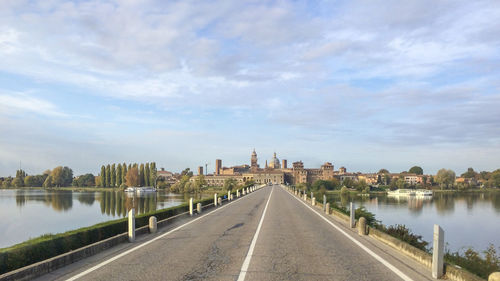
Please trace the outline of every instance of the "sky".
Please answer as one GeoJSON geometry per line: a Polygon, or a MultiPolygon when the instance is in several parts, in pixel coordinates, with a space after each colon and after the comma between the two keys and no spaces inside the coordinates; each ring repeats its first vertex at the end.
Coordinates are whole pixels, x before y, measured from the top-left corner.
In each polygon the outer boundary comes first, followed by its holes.
{"type": "Polygon", "coordinates": [[[225,166],[249,163],[252,150],[256,149],[261,167],[276,152],[279,158],[292,162],[302,160],[307,168],[317,167],[327,161],[351,171],[372,172],[385,168],[392,172],[402,172],[417,164],[429,175],[445,167],[459,174],[469,168],[491,171],[500,168],[500,5],[497,1],[386,0],[382,1],[170,1],[129,0],[104,1],[44,1],[0,0],[0,176],[14,175],[20,165],[30,175],[61,165],[71,167],[75,174],[98,173],[102,164],[157,161],[157,166],[173,171],[207,165],[209,172],[213,171],[216,157],[222,159],[225,166]]]}

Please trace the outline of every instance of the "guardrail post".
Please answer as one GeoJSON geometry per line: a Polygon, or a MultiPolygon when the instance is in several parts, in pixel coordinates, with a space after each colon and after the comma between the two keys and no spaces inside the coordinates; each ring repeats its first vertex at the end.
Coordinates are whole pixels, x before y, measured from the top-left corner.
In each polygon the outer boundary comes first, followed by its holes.
{"type": "Polygon", "coordinates": [[[214,196],[214,206],[217,207],[217,193],[215,193],[214,196]]]}
{"type": "Polygon", "coordinates": [[[324,193],[323,198],[323,211],[327,210],[326,209],[326,196],[324,193]]]}
{"type": "Polygon", "coordinates": [[[128,234],[129,242],[134,242],[135,240],[135,211],[133,207],[128,213],[128,234]]]}
{"type": "Polygon", "coordinates": [[[157,231],[157,218],[155,216],[151,216],[149,219],[149,229],[150,233],[156,233],[157,231]]]}
{"type": "Polygon", "coordinates": [[[199,215],[202,211],[202,204],[201,203],[197,203],[197,212],[199,215]]]}
{"type": "Polygon", "coordinates": [[[432,269],[432,274],[433,278],[439,278],[443,276],[444,270],[443,272],[444,243],[444,232],[442,228],[438,225],[436,223],[434,226],[433,242],[433,246],[432,269]]]}
{"type": "Polygon", "coordinates": [[[325,213],[328,214],[329,214],[330,208],[330,203],[326,203],[325,213]]]}
{"type": "Polygon", "coordinates": [[[358,222],[359,226],[358,224],[358,234],[361,235],[366,235],[366,219],[363,217],[361,217],[358,222]]]}
{"type": "Polygon", "coordinates": [[[192,196],[189,200],[189,213],[192,217],[193,213],[193,200],[192,196]]]}
{"type": "Polygon", "coordinates": [[[350,227],[353,228],[355,227],[355,207],[353,202],[350,202],[350,227]]]}

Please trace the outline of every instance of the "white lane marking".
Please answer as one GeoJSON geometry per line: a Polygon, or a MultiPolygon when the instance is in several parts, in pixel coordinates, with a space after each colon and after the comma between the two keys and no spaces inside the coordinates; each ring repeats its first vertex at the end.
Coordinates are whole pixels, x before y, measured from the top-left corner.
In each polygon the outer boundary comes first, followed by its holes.
{"type": "Polygon", "coordinates": [[[315,213],[332,226],[361,248],[392,271],[404,280],[409,281],[414,281],[398,269],[387,261],[378,255],[362,244],[357,240],[344,231],[339,227],[320,214],[318,212],[302,201],[294,196],[291,196],[294,198],[298,201],[303,204],[315,213]]]}
{"type": "MultiPolygon", "coordinates": [[[[116,260],[149,244],[174,232],[192,223],[197,221],[226,207],[230,205],[239,201],[240,200],[236,200],[220,207],[208,213],[188,222],[173,229],[157,237],[126,251],[109,259],[94,266],[66,280],[68,281],[72,281],[82,277],[116,260]]],[[[240,199],[248,197],[246,196],[240,197],[240,199]]]]}
{"type": "Polygon", "coordinates": [[[239,276],[237,280],[240,281],[244,281],[247,272],[253,253],[261,228],[262,225],[266,214],[267,208],[269,204],[274,188],[272,188],[271,192],[265,207],[261,218],[258,226],[251,243],[249,250],[245,259],[242,265],[239,276]]]}

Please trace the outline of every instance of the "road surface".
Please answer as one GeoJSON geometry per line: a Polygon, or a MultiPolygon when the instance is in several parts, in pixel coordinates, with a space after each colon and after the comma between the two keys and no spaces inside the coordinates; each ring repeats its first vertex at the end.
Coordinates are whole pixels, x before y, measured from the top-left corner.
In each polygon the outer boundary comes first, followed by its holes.
{"type": "Polygon", "coordinates": [[[160,230],[155,234],[140,236],[135,243],[122,244],[109,250],[43,276],[38,280],[303,280],[432,280],[430,270],[386,245],[369,237],[362,237],[343,223],[312,208],[279,186],[263,188],[208,212],[178,221],[160,230]]]}

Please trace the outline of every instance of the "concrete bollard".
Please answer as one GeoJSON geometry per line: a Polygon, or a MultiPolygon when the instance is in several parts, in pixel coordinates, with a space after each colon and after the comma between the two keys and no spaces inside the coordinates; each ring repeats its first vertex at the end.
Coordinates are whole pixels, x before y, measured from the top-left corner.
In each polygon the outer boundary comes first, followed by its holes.
{"type": "Polygon", "coordinates": [[[149,219],[149,229],[150,233],[156,233],[157,231],[157,218],[155,216],[151,216],[149,219]]]}
{"type": "Polygon", "coordinates": [[[350,227],[353,228],[355,227],[355,207],[353,202],[350,202],[350,227]]]}
{"type": "Polygon", "coordinates": [[[311,201],[311,205],[314,206],[315,206],[316,202],[316,198],[314,197],[312,197],[311,201]]]}
{"type": "Polygon", "coordinates": [[[500,272],[493,272],[495,273],[491,273],[488,278],[488,281],[500,281],[500,272]]]}
{"type": "Polygon", "coordinates": [[[238,198],[240,197],[240,193],[239,190],[237,190],[236,195],[237,199],[238,198]]]}
{"type": "Polygon", "coordinates": [[[193,200],[192,196],[189,200],[189,213],[192,217],[193,213],[193,200]]]}
{"type": "Polygon", "coordinates": [[[306,202],[307,200],[307,194],[308,193],[304,192],[303,198],[306,202]]]}
{"type": "Polygon", "coordinates": [[[231,193],[232,192],[228,191],[228,196],[227,194],[228,200],[229,202],[231,199],[231,193]]]}
{"type": "Polygon", "coordinates": [[[433,278],[439,278],[443,276],[444,272],[443,262],[444,254],[444,231],[439,225],[435,224],[434,227],[433,242],[433,246],[432,269],[432,274],[433,278]]]}
{"type": "Polygon", "coordinates": [[[313,194],[312,190],[310,195],[311,201],[312,199],[314,197],[313,194]]]}
{"type": "Polygon", "coordinates": [[[222,205],[222,199],[220,196],[218,199],[218,205],[222,205]]]}
{"type": "Polygon", "coordinates": [[[363,217],[361,217],[358,222],[359,226],[358,224],[358,234],[361,235],[366,235],[366,219],[363,217]]]}
{"type": "Polygon", "coordinates": [[[326,209],[326,196],[324,193],[323,198],[323,211],[327,210],[326,209]]]}
{"type": "Polygon", "coordinates": [[[217,207],[217,193],[215,193],[214,196],[214,206],[217,207]]]}
{"type": "Polygon", "coordinates": [[[197,203],[197,212],[199,215],[202,211],[202,204],[201,203],[197,203]]]}
{"type": "Polygon", "coordinates": [[[135,211],[133,207],[128,213],[128,234],[129,242],[134,242],[135,240],[135,211]]]}
{"type": "Polygon", "coordinates": [[[326,203],[325,213],[328,214],[329,214],[330,208],[330,203],[326,203]]]}

